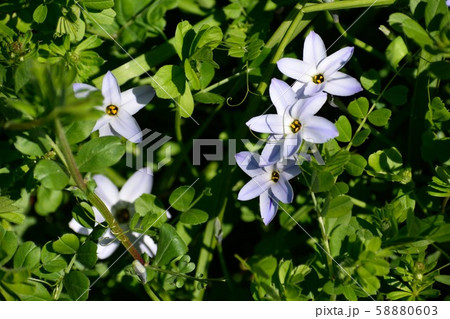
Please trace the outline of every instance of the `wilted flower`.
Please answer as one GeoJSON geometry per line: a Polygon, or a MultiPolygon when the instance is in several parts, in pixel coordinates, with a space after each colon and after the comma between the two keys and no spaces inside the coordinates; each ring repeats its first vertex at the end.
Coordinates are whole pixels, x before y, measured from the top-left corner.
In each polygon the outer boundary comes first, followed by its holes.
{"type": "MultiPolygon", "coordinates": [[[[92,131],[99,130],[100,136],[108,136],[113,135],[118,136],[122,136],[131,141],[137,143],[142,142],[142,133],[140,128],[133,115],[149,103],[156,93],[151,86],[146,85],[133,88],[121,93],[120,88],[116,79],[109,70],[104,77],[102,85],[103,105],[96,108],[106,113],[96,123],[92,131]]],[[[92,91],[96,91],[98,88],[82,83],[73,83],[73,89],[76,97],[84,97],[92,91]]]]}
{"type": "MultiPolygon", "coordinates": [[[[136,172],[129,178],[120,191],[108,178],[102,175],[94,175],[94,179],[97,185],[94,191],[97,196],[102,200],[125,232],[128,228],[128,223],[134,213],[134,201],[143,194],[150,194],[153,182],[153,176],[149,168],[142,168],[136,172]]],[[[104,259],[109,257],[118,247],[120,243],[108,228],[105,232],[97,247],[97,254],[99,259],[104,259]]],[[[141,237],[141,234],[136,232],[128,232],[127,234],[132,242],[139,238],[137,243],[137,247],[141,252],[153,257],[156,253],[157,246],[150,236],[146,235],[141,237]]],[[[86,235],[90,234],[92,230],[84,227],[78,223],[74,218],[69,222],[69,227],[79,234],[86,235]]],[[[104,222],[104,218],[97,209],[93,207],[96,223],[100,223],[104,222]]]]}
{"type": "Polygon", "coordinates": [[[259,154],[245,151],[236,154],[236,161],[240,168],[248,175],[253,178],[239,191],[238,199],[243,201],[250,200],[259,196],[260,198],[260,211],[263,222],[267,225],[271,222],[276,214],[278,207],[278,202],[291,203],[293,199],[293,189],[288,181],[302,172],[294,159],[288,159],[283,163],[262,167],[259,166],[259,154]]]}
{"type": "Polygon", "coordinates": [[[303,60],[291,58],[282,58],[277,63],[279,70],[284,74],[298,81],[293,86],[294,91],[298,94],[303,94],[309,96],[323,91],[336,96],[350,96],[362,90],[360,83],[354,78],[348,75],[338,71],[349,61],[353,53],[354,47],[345,47],[327,57],[324,43],[319,35],[312,31],[308,35],[305,40],[303,52],[303,60]]]}
{"type": "Polygon", "coordinates": [[[328,96],[324,93],[318,93],[313,96],[305,98],[295,99],[295,94],[289,85],[280,80],[273,79],[269,89],[271,99],[277,110],[277,114],[268,114],[255,117],[249,120],[246,124],[250,129],[256,132],[273,134],[269,138],[267,143],[261,155],[261,165],[267,165],[272,164],[284,158],[290,157],[298,151],[302,143],[302,140],[312,143],[323,143],[337,136],[338,132],[335,125],[327,119],[315,115],[325,103],[328,96]]]}

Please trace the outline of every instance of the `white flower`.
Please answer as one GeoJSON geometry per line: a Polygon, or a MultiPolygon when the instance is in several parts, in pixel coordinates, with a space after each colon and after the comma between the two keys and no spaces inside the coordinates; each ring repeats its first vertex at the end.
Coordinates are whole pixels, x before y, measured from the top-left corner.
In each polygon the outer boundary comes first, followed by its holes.
{"type": "Polygon", "coordinates": [[[348,75],[338,71],[349,61],[353,53],[354,47],[345,47],[327,57],[326,49],[323,41],[315,32],[311,31],[305,39],[303,54],[303,60],[291,58],[283,58],[278,61],[277,65],[280,71],[287,76],[296,80],[293,87],[294,91],[299,95],[305,95],[309,96],[323,91],[336,96],[350,96],[362,90],[360,83],[354,78],[348,75]]]}
{"type": "MultiPolygon", "coordinates": [[[[116,79],[109,70],[104,77],[102,85],[103,105],[96,108],[106,113],[96,123],[93,131],[99,130],[100,136],[108,136],[113,135],[118,136],[122,136],[131,141],[137,143],[142,142],[142,133],[138,124],[132,115],[136,113],[151,101],[155,94],[154,89],[150,86],[146,85],[133,88],[121,93],[120,88],[116,79]]],[[[98,90],[95,87],[81,83],[74,83],[73,88],[76,97],[84,97],[93,91],[98,90]]]]}
{"type": "MultiPolygon", "coordinates": [[[[125,232],[128,228],[128,223],[134,213],[134,201],[143,194],[150,194],[152,188],[153,180],[152,173],[149,168],[142,168],[136,172],[129,178],[120,191],[108,178],[102,175],[95,175],[93,178],[97,185],[94,191],[97,196],[101,199],[119,223],[121,227],[125,232]]],[[[97,247],[97,255],[99,259],[106,259],[117,249],[120,243],[108,228],[105,232],[97,247]]],[[[136,244],[141,253],[145,253],[151,257],[156,254],[157,246],[150,236],[145,235],[140,238],[141,234],[136,232],[126,232],[132,243],[140,237],[136,244]]],[[[78,223],[74,218],[69,222],[69,227],[79,234],[88,235],[93,231],[84,227],[78,223]]],[[[104,222],[104,218],[97,209],[93,207],[96,223],[100,223],[104,222]]]]}
{"type": "Polygon", "coordinates": [[[290,157],[298,151],[303,141],[320,144],[338,136],[338,132],[335,125],[327,119],[315,115],[321,108],[327,100],[327,95],[322,92],[310,97],[295,99],[295,93],[288,84],[280,80],[272,79],[269,91],[271,99],[276,108],[278,114],[268,114],[257,116],[249,120],[246,124],[251,130],[261,133],[271,133],[261,155],[261,166],[274,164],[284,158],[290,157]]]}
{"type": "Polygon", "coordinates": [[[276,214],[278,207],[278,202],[291,203],[294,195],[292,187],[288,181],[301,173],[301,171],[294,158],[288,159],[283,163],[279,162],[273,165],[262,167],[259,166],[259,154],[245,151],[235,154],[236,161],[240,168],[248,175],[253,178],[248,183],[243,186],[238,195],[238,200],[245,201],[250,200],[259,196],[260,198],[260,211],[264,224],[267,225],[272,221],[276,214]]]}

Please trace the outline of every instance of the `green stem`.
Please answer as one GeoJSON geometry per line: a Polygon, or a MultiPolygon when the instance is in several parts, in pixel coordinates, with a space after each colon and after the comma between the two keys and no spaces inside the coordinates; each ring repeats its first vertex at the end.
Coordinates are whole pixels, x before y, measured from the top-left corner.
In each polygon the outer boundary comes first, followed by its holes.
{"type": "Polygon", "coordinates": [[[79,189],[87,195],[89,201],[98,209],[110,228],[112,232],[133,257],[133,258],[137,260],[142,264],[146,263],[131,242],[128,237],[123,231],[120,226],[102,200],[94,193],[88,190],[87,186],[84,181],[78,168],[66,137],[59,119],[55,119],[56,134],[60,144],[61,144],[61,151],[64,157],[71,175],[79,189]]]}
{"type": "Polygon", "coordinates": [[[143,285],[144,287],[144,289],[151,300],[156,301],[160,301],[162,300],[158,297],[150,286],[149,283],[147,283],[143,285]]]}
{"type": "Polygon", "coordinates": [[[150,264],[145,266],[155,271],[167,274],[178,277],[181,277],[195,281],[206,283],[210,281],[224,282],[226,280],[222,279],[208,279],[198,278],[193,276],[187,275],[183,273],[176,272],[166,269],[164,269],[157,267],[154,266],[150,264]]]}
{"type": "Polygon", "coordinates": [[[365,202],[355,198],[347,195],[349,197],[353,204],[361,208],[368,210],[372,212],[374,212],[376,207],[373,206],[368,204],[365,202]]]}
{"type": "Polygon", "coordinates": [[[396,2],[396,0],[377,0],[379,1],[373,0],[348,0],[344,1],[340,1],[324,3],[316,4],[306,4],[302,11],[305,13],[316,12],[328,10],[334,10],[332,11],[338,10],[367,7],[384,6],[390,5],[396,2]]]}
{"type": "Polygon", "coordinates": [[[215,89],[220,86],[225,84],[236,78],[249,73],[255,69],[253,68],[248,68],[248,70],[236,73],[231,76],[228,77],[209,86],[205,88],[198,92],[199,93],[203,93],[211,91],[215,89]]]}

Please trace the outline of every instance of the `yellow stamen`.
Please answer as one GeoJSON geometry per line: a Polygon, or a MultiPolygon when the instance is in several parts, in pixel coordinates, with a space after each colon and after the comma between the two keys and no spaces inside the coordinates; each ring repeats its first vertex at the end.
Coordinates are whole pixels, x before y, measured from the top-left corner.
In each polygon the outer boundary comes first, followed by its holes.
{"type": "Polygon", "coordinates": [[[298,120],[294,120],[290,125],[290,126],[292,133],[298,133],[301,128],[301,124],[298,120]]]}
{"type": "Polygon", "coordinates": [[[110,105],[106,107],[106,113],[109,115],[117,115],[117,114],[119,110],[120,109],[116,106],[114,105],[110,105]]]}
{"type": "Polygon", "coordinates": [[[312,81],[316,84],[320,84],[324,82],[324,76],[321,74],[317,74],[318,75],[314,75],[312,78],[312,81]]]}
{"type": "Polygon", "coordinates": [[[271,176],[271,180],[276,183],[279,180],[280,176],[279,172],[275,171],[273,171],[271,176]]]}

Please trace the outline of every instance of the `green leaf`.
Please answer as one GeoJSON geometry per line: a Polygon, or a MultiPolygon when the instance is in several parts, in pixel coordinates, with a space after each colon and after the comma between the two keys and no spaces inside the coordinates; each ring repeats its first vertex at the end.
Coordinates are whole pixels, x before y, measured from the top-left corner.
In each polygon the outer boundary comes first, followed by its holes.
{"type": "Polygon", "coordinates": [[[143,218],[140,225],[143,229],[147,229],[150,227],[160,227],[167,219],[166,210],[161,202],[155,195],[151,194],[143,194],[134,202],[136,213],[143,218]]]}
{"type": "Polygon", "coordinates": [[[185,90],[183,94],[180,98],[178,107],[180,108],[180,113],[181,117],[187,118],[191,116],[193,112],[194,108],[194,102],[190,88],[188,83],[186,80],[185,89],[185,90]]]}
{"type": "Polygon", "coordinates": [[[39,264],[40,256],[40,248],[36,246],[33,242],[27,241],[20,246],[15,253],[13,262],[14,268],[23,268],[32,269],[39,264]]]}
{"type": "Polygon", "coordinates": [[[364,73],[360,78],[361,83],[362,87],[371,93],[375,94],[379,94],[381,89],[381,81],[379,73],[373,69],[368,70],[370,71],[364,73]]]}
{"type": "Polygon", "coordinates": [[[52,273],[57,272],[67,267],[67,264],[64,258],[60,255],[56,253],[55,252],[52,247],[52,242],[47,242],[42,249],[41,256],[41,261],[44,269],[47,271],[52,273]]]}
{"type": "Polygon", "coordinates": [[[189,186],[181,186],[173,191],[169,198],[169,202],[172,207],[179,211],[185,212],[189,209],[193,199],[195,195],[195,189],[189,186]]]}
{"type": "Polygon", "coordinates": [[[347,117],[343,115],[341,116],[340,116],[335,124],[338,130],[339,134],[339,136],[335,139],[341,142],[348,142],[351,140],[352,134],[352,130],[351,125],[347,117]]]}
{"type": "Polygon", "coordinates": [[[366,159],[362,156],[358,154],[352,154],[350,160],[346,165],[345,168],[348,173],[353,176],[359,176],[363,173],[365,166],[366,168],[367,163],[366,159]]]}
{"type": "Polygon", "coordinates": [[[75,254],[77,251],[80,245],[80,243],[77,236],[73,234],[64,234],[61,238],[54,242],[52,246],[55,252],[62,254],[75,254]]]}
{"type": "Polygon", "coordinates": [[[188,59],[186,59],[184,64],[184,68],[186,76],[193,90],[198,90],[202,87],[201,86],[200,80],[196,72],[193,68],[194,67],[195,67],[196,62],[192,60],[188,59]],[[191,60],[194,65],[193,67],[191,64],[191,60]]]}
{"type": "Polygon", "coordinates": [[[13,223],[20,224],[24,221],[25,217],[23,214],[19,213],[19,208],[14,205],[14,201],[11,200],[7,197],[0,196],[0,219],[4,219],[8,221],[13,223]]]}
{"type": "Polygon", "coordinates": [[[76,121],[72,121],[67,125],[63,127],[66,136],[69,144],[75,144],[80,142],[86,139],[91,134],[92,130],[95,126],[96,120],[78,120],[76,121]]]}
{"type": "Polygon", "coordinates": [[[408,88],[405,86],[401,85],[397,85],[392,87],[387,90],[383,96],[388,102],[394,105],[403,105],[407,102],[408,98],[408,88]]]}
{"type": "Polygon", "coordinates": [[[399,63],[409,52],[409,51],[402,37],[398,36],[389,44],[386,50],[386,55],[387,59],[391,66],[395,69],[397,69],[399,63]]]}
{"type": "Polygon", "coordinates": [[[77,253],[77,259],[85,266],[90,268],[94,267],[97,261],[97,245],[93,242],[87,239],[79,249],[77,253]]]}
{"type": "Polygon", "coordinates": [[[153,261],[153,265],[160,266],[166,265],[173,259],[187,253],[188,249],[183,239],[179,236],[174,227],[168,224],[163,224],[160,229],[160,239],[158,243],[158,248],[157,253],[153,261]]]}
{"type": "Polygon", "coordinates": [[[353,146],[358,146],[362,145],[369,135],[370,135],[371,131],[370,129],[364,129],[355,134],[355,135],[353,138],[353,146]]]}
{"type": "Polygon", "coordinates": [[[392,112],[388,109],[382,108],[384,109],[380,109],[376,110],[369,114],[368,119],[371,124],[378,126],[385,126],[388,122],[392,112]]]}
{"type": "Polygon", "coordinates": [[[46,138],[44,133],[40,130],[30,130],[32,131],[22,133],[19,135],[15,136],[15,140],[14,145],[17,150],[24,154],[32,156],[42,156],[51,149],[50,143],[46,138]]]}
{"type": "Polygon", "coordinates": [[[114,7],[114,0],[84,0],[82,1],[87,9],[102,10],[114,7]]]}
{"type": "Polygon", "coordinates": [[[179,23],[178,23],[175,34],[174,41],[175,42],[174,46],[177,53],[180,59],[181,60],[186,59],[190,56],[189,55],[188,43],[190,47],[190,43],[195,33],[192,29],[192,27],[188,21],[183,21],[179,23]]]}
{"type": "Polygon", "coordinates": [[[180,218],[180,222],[184,223],[185,224],[196,225],[204,223],[208,220],[209,216],[206,212],[198,209],[191,209],[181,214],[180,218]]]}
{"type": "Polygon", "coordinates": [[[335,180],[333,174],[327,171],[319,171],[318,173],[313,175],[312,181],[311,183],[312,191],[316,193],[320,192],[324,192],[329,190],[333,187],[335,180]]]}
{"type": "Polygon", "coordinates": [[[194,43],[197,45],[193,48],[201,48],[206,46],[212,49],[216,48],[221,42],[223,37],[223,34],[221,28],[217,26],[207,27],[209,26],[205,25],[203,27],[207,30],[201,30],[199,31],[197,37],[194,39],[194,43]],[[199,39],[196,38],[199,37],[199,39]],[[207,29],[205,28],[208,27],[207,29]]]}
{"type": "Polygon", "coordinates": [[[350,114],[360,119],[364,118],[367,115],[369,107],[369,103],[367,99],[363,97],[361,97],[356,100],[352,101],[348,106],[348,110],[350,114]]]}
{"type": "Polygon", "coordinates": [[[39,24],[44,22],[47,16],[48,10],[47,6],[45,4],[41,4],[34,10],[33,15],[33,19],[36,23],[40,23],[39,24]]]}
{"type": "Polygon", "coordinates": [[[55,190],[49,189],[41,185],[37,189],[37,199],[35,207],[36,212],[40,215],[45,216],[51,213],[55,212],[61,203],[63,198],[63,192],[60,190],[55,190]]]}
{"type": "Polygon", "coordinates": [[[425,14],[424,12],[426,26],[428,27],[428,30],[430,30],[432,24],[433,20],[437,20],[442,16],[447,14],[448,10],[445,0],[429,0],[431,1],[427,1],[427,4],[425,10],[425,14]]]}
{"type": "Polygon", "coordinates": [[[2,266],[8,262],[13,256],[18,246],[18,242],[17,237],[14,232],[5,230],[0,224],[0,266],[2,266]]]}
{"type": "Polygon", "coordinates": [[[87,276],[79,271],[72,271],[64,277],[64,286],[71,299],[77,301],[82,301],[87,300],[88,296],[90,282],[87,276]]]}
{"type": "Polygon", "coordinates": [[[40,181],[43,186],[47,188],[52,189],[58,190],[62,189],[66,186],[69,181],[69,177],[61,165],[56,162],[52,160],[46,159],[42,159],[44,160],[39,161],[34,170],[34,178],[40,181]]]}
{"type": "Polygon", "coordinates": [[[353,204],[349,197],[345,195],[341,195],[334,198],[330,201],[326,215],[327,218],[337,218],[343,216],[347,214],[352,211],[353,204]]]}
{"type": "Polygon", "coordinates": [[[186,79],[184,71],[181,67],[173,65],[166,65],[161,67],[151,79],[152,83],[152,87],[155,89],[157,97],[164,99],[173,99],[178,97],[185,92],[186,79]]]}
{"type": "Polygon", "coordinates": [[[438,275],[433,278],[438,282],[442,283],[446,285],[450,285],[450,276],[448,275],[438,275]]]}
{"type": "Polygon", "coordinates": [[[438,229],[429,236],[430,239],[438,243],[450,242],[450,224],[446,224],[441,226],[438,229]]]}
{"type": "Polygon", "coordinates": [[[433,45],[433,41],[425,30],[421,27],[419,23],[415,21],[406,15],[402,13],[395,13],[390,15],[389,19],[389,23],[394,27],[396,26],[401,28],[401,29],[405,34],[407,36],[414,41],[421,47],[429,46],[433,45]]]}
{"type": "Polygon", "coordinates": [[[213,93],[209,92],[201,92],[197,93],[193,96],[195,101],[205,104],[220,104],[224,102],[225,100],[225,98],[218,94],[213,93]]]}
{"type": "Polygon", "coordinates": [[[91,206],[86,202],[81,202],[80,204],[74,207],[72,213],[72,217],[82,226],[90,229],[94,228],[96,223],[95,220],[95,215],[93,210],[91,206]]]}
{"type": "Polygon", "coordinates": [[[76,161],[78,165],[80,172],[96,171],[113,165],[117,163],[125,153],[125,148],[118,137],[108,136],[103,136],[89,141],[81,147],[76,157],[76,161]]]}
{"type": "Polygon", "coordinates": [[[395,291],[387,294],[386,297],[390,300],[397,300],[411,296],[411,294],[410,292],[400,291],[395,291]]]}

